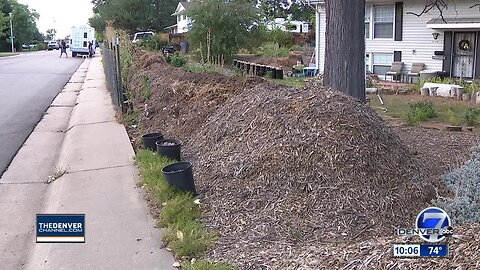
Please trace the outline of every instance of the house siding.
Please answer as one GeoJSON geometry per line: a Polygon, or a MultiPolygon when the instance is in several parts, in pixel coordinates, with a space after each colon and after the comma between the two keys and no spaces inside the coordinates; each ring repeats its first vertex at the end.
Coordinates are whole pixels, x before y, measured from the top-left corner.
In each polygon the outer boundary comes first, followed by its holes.
{"type": "MultiPolygon", "coordinates": [[[[401,51],[402,58],[401,60],[404,64],[403,72],[406,73],[411,69],[412,63],[417,62],[425,63],[426,69],[433,70],[442,70],[443,60],[431,59],[435,51],[443,51],[444,39],[445,35],[444,30],[427,28],[427,22],[432,19],[439,17],[439,11],[432,11],[419,17],[408,13],[410,12],[419,13],[423,10],[425,1],[411,1],[403,1],[403,30],[402,41],[394,41],[393,37],[390,39],[366,39],[366,53],[388,53],[393,55],[394,51],[401,51]],[[440,33],[439,37],[435,41],[431,35],[435,32],[440,33]]],[[[444,11],[444,17],[469,18],[476,17],[480,17],[480,11],[476,8],[469,8],[476,2],[472,1],[463,1],[457,0],[455,8],[452,6],[444,11]]],[[[320,8],[321,23],[320,28],[321,33],[320,44],[320,71],[323,72],[324,67],[325,33],[326,27],[325,12],[324,8],[320,8]]],[[[396,1],[376,0],[378,1],[367,1],[367,7],[374,5],[390,5],[394,6],[396,1]]]]}

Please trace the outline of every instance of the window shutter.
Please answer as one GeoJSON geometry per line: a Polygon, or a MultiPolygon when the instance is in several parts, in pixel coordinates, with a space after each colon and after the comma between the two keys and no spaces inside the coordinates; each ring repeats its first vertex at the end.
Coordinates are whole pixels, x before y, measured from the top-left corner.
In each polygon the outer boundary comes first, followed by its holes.
{"type": "Polygon", "coordinates": [[[448,31],[444,32],[444,53],[443,68],[442,66],[443,71],[448,72],[448,73],[451,77],[451,68],[452,48],[452,36],[453,36],[451,31],[448,31]]]}
{"type": "Polygon", "coordinates": [[[403,35],[403,2],[396,2],[395,5],[395,26],[394,41],[402,41],[403,35]]]}
{"type": "Polygon", "coordinates": [[[400,51],[394,51],[394,62],[401,62],[402,60],[402,52],[400,51]]]}

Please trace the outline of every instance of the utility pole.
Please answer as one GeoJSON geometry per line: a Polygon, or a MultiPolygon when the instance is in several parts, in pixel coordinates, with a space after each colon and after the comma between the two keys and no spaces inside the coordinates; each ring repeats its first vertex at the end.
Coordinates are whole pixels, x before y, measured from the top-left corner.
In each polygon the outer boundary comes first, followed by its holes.
{"type": "Polygon", "coordinates": [[[14,52],[14,42],[13,31],[12,16],[12,12],[9,13],[10,19],[10,32],[11,48],[13,54],[14,52]]]}

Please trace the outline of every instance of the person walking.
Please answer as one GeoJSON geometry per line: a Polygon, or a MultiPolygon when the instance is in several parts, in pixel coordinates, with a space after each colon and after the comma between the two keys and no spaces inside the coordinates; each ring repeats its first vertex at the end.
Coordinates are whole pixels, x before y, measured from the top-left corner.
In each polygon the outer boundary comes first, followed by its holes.
{"type": "Polygon", "coordinates": [[[66,50],[67,46],[66,48],[66,42],[63,40],[62,39],[61,46],[61,52],[60,59],[62,56],[64,52],[66,56],[66,58],[68,58],[68,55],[66,50]]]}

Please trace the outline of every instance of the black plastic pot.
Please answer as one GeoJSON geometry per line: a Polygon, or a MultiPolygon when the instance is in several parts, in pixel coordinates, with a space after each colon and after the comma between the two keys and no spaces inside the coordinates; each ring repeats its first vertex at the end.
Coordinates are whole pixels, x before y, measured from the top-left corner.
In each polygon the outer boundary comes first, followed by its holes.
{"type": "Polygon", "coordinates": [[[157,141],[156,144],[156,149],[158,154],[166,157],[172,159],[179,161],[181,160],[181,144],[182,144],[180,140],[176,140],[172,139],[171,140],[167,139],[162,139],[164,140],[157,141]],[[167,143],[167,145],[164,144],[167,143]]]}
{"type": "Polygon", "coordinates": [[[185,192],[189,192],[197,196],[197,194],[193,177],[192,163],[188,162],[179,162],[167,166],[162,169],[162,173],[163,173],[168,184],[173,187],[181,191],[185,192]]]}
{"type": "Polygon", "coordinates": [[[276,71],[276,78],[279,79],[284,79],[283,69],[281,68],[277,68],[276,71]]]}
{"type": "Polygon", "coordinates": [[[157,150],[156,146],[156,142],[160,140],[163,140],[164,138],[163,134],[159,133],[150,133],[142,136],[143,145],[145,149],[150,150],[155,152],[157,150]]]}
{"type": "Polygon", "coordinates": [[[274,66],[271,70],[271,73],[272,79],[277,79],[277,70],[274,66]]]}
{"type": "Polygon", "coordinates": [[[260,76],[265,76],[266,74],[266,66],[265,65],[261,65],[260,68],[260,76]]]}

